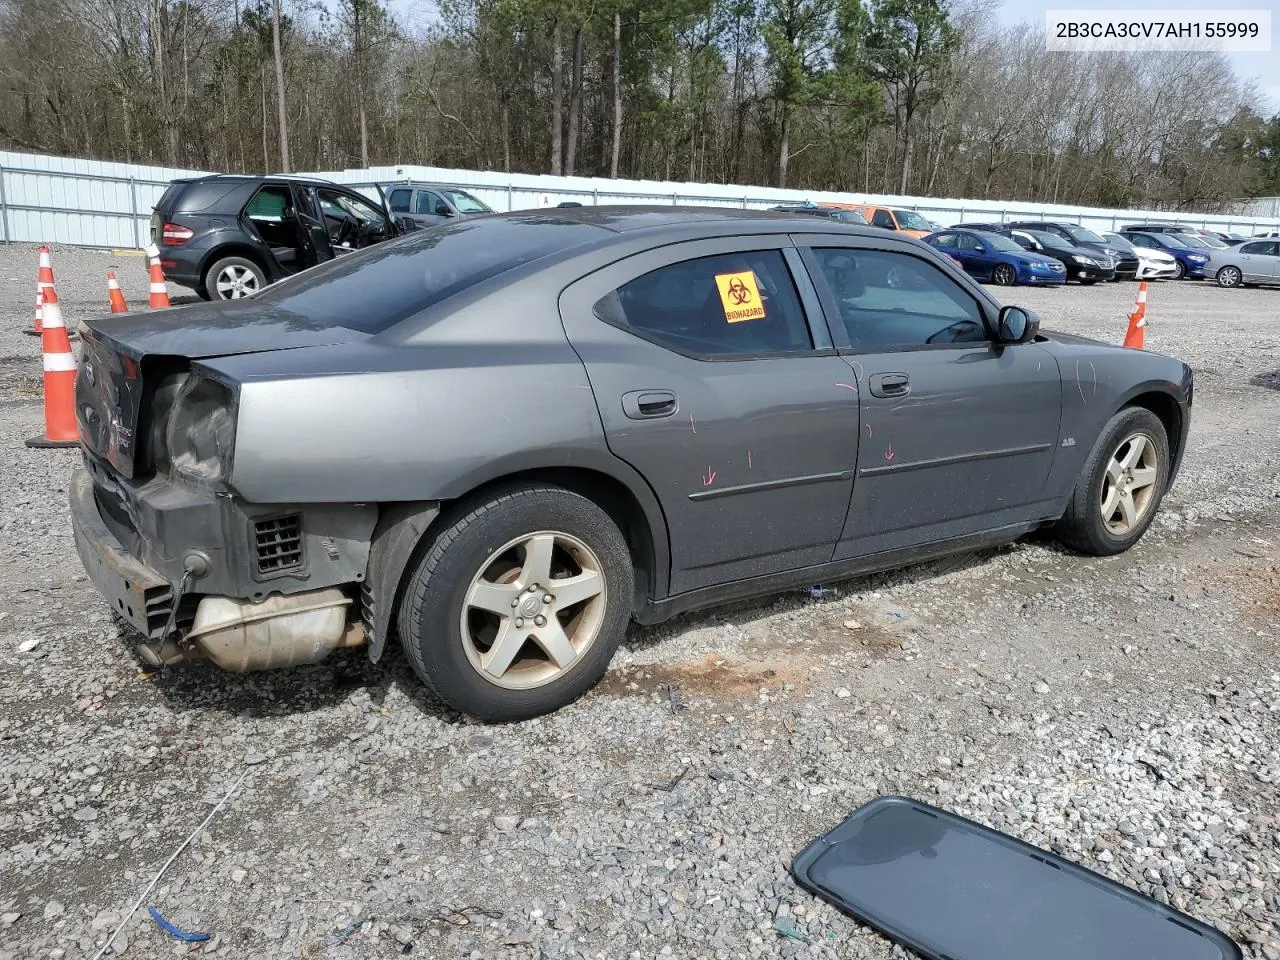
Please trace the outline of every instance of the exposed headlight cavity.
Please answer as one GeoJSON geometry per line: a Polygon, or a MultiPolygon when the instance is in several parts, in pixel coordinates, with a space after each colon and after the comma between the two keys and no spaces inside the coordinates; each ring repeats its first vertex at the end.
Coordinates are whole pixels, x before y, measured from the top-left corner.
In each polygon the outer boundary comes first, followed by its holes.
{"type": "Polygon", "coordinates": [[[234,440],[234,399],[230,390],[214,380],[193,375],[182,387],[174,403],[166,431],[166,443],[169,461],[176,472],[204,480],[221,479],[230,463],[234,440]]]}

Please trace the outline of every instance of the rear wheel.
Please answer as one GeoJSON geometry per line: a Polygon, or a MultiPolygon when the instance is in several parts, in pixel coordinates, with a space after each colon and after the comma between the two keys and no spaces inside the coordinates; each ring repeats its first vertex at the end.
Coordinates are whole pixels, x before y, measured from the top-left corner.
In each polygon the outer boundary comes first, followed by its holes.
{"type": "Polygon", "coordinates": [[[249,296],[266,286],[267,282],[265,273],[259,265],[246,257],[236,256],[229,256],[216,261],[206,272],[204,286],[209,299],[218,300],[238,299],[249,296]]]}
{"type": "Polygon", "coordinates": [[[998,285],[1011,286],[1016,284],[1016,272],[1013,267],[1007,264],[997,264],[993,270],[993,282],[998,285]]]}
{"type": "Polygon", "coordinates": [[[1083,553],[1099,556],[1113,555],[1127,550],[1141,538],[1151,523],[1167,486],[1170,466],[1169,442],[1164,425],[1151,411],[1140,407],[1130,407],[1120,411],[1107,423],[1087,460],[1057,531],[1060,539],[1069,546],[1083,553]]]}
{"type": "Polygon", "coordinates": [[[465,507],[434,537],[407,586],[399,614],[400,636],[416,673],[439,698],[460,711],[485,720],[508,721],[527,719],[570,704],[600,679],[625,632],[633,598],[634,576],[627,544],[611,518],[592,501],[564,489],[545,486],[515,486],[465,507]]]}
{"type": "Polygon", "coordinates": [[[1216,280],[1219,286],[1228,288],[1241,286],[1242,274],[1240,270],[1234,266],[1228,265],[1221,268],[1216,275],[1216,280]]]}

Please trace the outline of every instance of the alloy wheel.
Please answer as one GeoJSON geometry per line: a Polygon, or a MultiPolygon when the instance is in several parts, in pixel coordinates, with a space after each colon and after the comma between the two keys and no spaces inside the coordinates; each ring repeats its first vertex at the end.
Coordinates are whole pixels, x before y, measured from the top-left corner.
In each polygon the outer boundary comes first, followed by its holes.
{"type": "Polygon", "coordinates": [[[222,269],[218,274],[215,284],[220,299],[237,299],[249,296],[259,290],[259,281],[257,275],[248,267],[232,264],[222,269]]]}
{"type": "Polygon", "coordinates": [[[1156,446],[1145,433],[1134,433],[1122,441],[1113,452],[1108,462],[1101,489],[1100,506],[1102,520],[1108,532],[1116,536],[1124,536],[1132,532],[1145,517],[1155,500],[1159,466],[1156,446]]]}
{"type": "Polygon", "coordinates": [[[1220,286],[1227,287],[1234,287],[1239,285],[1241,280],[1241,273],[1239,269],[1233,266],[1224,266],[1218,273],[1216,278],[1220,286]]]}
{"type": "Polygon", "coordinates": [[[486,681],[507,689],[530,689],[550,683],[575,666],[599,636],[606,608],[607,586],[600,559],[582,540],[563,532],[543,531],[514,539],[492,553],[473,578],[463,600],[460,623],[462,640],[469,662],[486,681]]]}
{"type": "Polygon", "coordinates": [[[993,278],[996,284],[1005,286],[1014,285],[1016,281],[1016,275],[1012,267],[1006,264],[999,264],[994,268],[993,278]]]}

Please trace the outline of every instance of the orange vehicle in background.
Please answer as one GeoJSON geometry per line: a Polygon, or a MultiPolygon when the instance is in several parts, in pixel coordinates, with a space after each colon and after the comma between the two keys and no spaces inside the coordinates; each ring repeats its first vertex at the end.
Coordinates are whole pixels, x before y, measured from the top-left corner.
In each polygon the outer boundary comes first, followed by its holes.
{"type": "Polygon", "coordinates": [[[853,210],[861,213],[872,226],[902,232],[919,240],[935,231],[925,218],[915,211],[893,208],[881,205],[865,204],[828,203],[827,206],[853,210]]]}

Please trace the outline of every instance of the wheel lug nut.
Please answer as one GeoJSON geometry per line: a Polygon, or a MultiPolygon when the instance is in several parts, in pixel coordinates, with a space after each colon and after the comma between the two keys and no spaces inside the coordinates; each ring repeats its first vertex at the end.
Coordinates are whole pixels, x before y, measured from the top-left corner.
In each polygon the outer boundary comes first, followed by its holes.
{"type": "Polygon", "coordinates": [[[520,628],[524,627],[525,623],[524,618],[516,618],[515,623],[516,627],[520,628]]]}
{"type": "Polygon", "coordinates": [[[518,599],[513,599],[511,602],[511,607],[514,608],[518,607],[519,603],[518,599]]]}
{"type": "Polygon", "coordinates": [[[544,616],[539,615],[535,618],[535,622],[536,626],[541,627],[545,626],[547,621],[544,616]]]}
{"type": "Polygon", "coordinates": [[[543,599],[545,603],[550,603],[554,602],[554,596],[550,594],[545,594],[543,599]]]}

